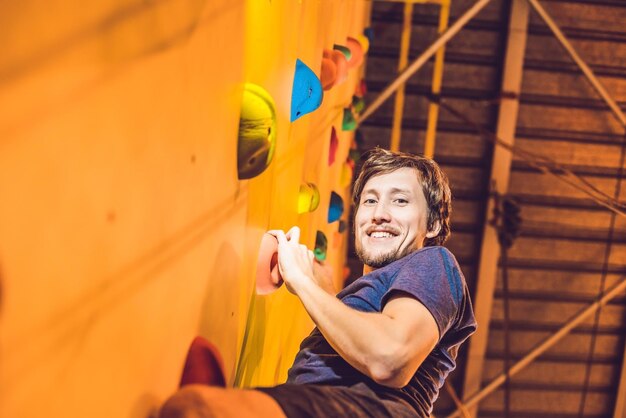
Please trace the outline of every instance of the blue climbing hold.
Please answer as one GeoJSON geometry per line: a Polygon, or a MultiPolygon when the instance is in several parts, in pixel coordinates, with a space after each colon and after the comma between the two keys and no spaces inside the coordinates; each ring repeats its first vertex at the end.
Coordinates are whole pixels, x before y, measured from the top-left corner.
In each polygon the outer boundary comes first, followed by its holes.
{"type": "Polygon", "coordinates": [[[293,122],[302,116],[315,110],[320,106],[323,98],[323,91],[321,82],[315,73],[305,64],[299,59],[297,59],[292,92],[291,109],[290,121],[293,122]]]}
{"type": "Polygon", "coordinates": [[[334,222],[340,219],[343,213],[344,208],[344,204],[343,200],[340,195],[332,191],[331,194],[329,207],[328,212],[328,223],[334,222]]]}

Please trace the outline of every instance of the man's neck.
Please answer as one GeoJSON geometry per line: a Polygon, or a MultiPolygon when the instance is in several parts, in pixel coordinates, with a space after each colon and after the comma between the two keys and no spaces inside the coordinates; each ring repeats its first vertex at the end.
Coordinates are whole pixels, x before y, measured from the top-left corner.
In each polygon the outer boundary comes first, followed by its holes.
{"type": "Polygon", "coordinates": [[[364,265],[363,268],[363,275],[369,274],[370,273],[376,269],[367,265],[364,265]]]}

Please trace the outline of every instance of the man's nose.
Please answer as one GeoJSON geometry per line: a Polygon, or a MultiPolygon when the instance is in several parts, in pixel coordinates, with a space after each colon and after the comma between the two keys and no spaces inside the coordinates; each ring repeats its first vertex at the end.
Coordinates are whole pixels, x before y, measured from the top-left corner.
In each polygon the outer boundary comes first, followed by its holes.
{"type": "Polygon", "coordinates": [[[374,222],[386,222],[390,221],[390,215],[387,207],[385,203],[381,202],[378,202],[374,208],[373,215],[372,213],[372,218],[374,222]]]}

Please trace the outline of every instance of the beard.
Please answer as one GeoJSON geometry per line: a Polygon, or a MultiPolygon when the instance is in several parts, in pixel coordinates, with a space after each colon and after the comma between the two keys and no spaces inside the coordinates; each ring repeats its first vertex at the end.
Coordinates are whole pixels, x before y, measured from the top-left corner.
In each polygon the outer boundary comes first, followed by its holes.
{"type": "Polygon", "coordinates": [[[403,249],[399,248],[390,250],[383,253],[371,254],[362,248],[362,245],[355,243],[355,251],[357,256],[363,264],[375,269],[380,268],[400,259],[417,249],[411,246],[408,246],[403,249]]]}

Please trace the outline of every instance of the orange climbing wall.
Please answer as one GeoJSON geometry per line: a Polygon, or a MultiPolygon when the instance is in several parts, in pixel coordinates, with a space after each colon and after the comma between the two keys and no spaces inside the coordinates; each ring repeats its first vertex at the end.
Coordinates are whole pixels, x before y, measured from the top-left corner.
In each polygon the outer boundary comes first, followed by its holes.
{"type": "Polygon", "coordinates": [[[362,68],[351,70],[348,81],[326,93],[321,109],[289,123],[290,98],[296,57],[318,72],[323,49],[360,33],[369,17],[366,2],[353,0],[314,1],[156,0],[151,2],[124,0],[91,1],[89,7],[67,0],[48,2],[45,8],[32,0],[0,4],[0,33],[5,42],[0,50],[0,416],[18,418],[42,416],[73,418],[147,417],[175,389],[188,343],[197,333],[211,339],[222,351],[229,384],[245,386],[283,382],[300,340],[313,326],[296,298],[283,289],[269,296],[254,296],[254,272],[258,242],[265,229],[301,226],[305,243],[313,248],[316,230],[323,230],[329,238],[328,263],[340,283],[345,255],[345,235],[337,234],[337,223],[327,224],[326,218],[330,189],[350,198],[339,177],[353,134],[341,131],[336,164],[326,166],[331,123],[341,130],[341,109],[349,103],[362,68]],[[237,181],[236,159],[239,106],[243,82],[257,82],[273,95],[278,109],[278,142],[275,158],[266,172],[251,180],[237,181]],[[302,181],[316,182],[321,192],[321,205],[314,213],[297,215],[297,191],[302,181]]]}

